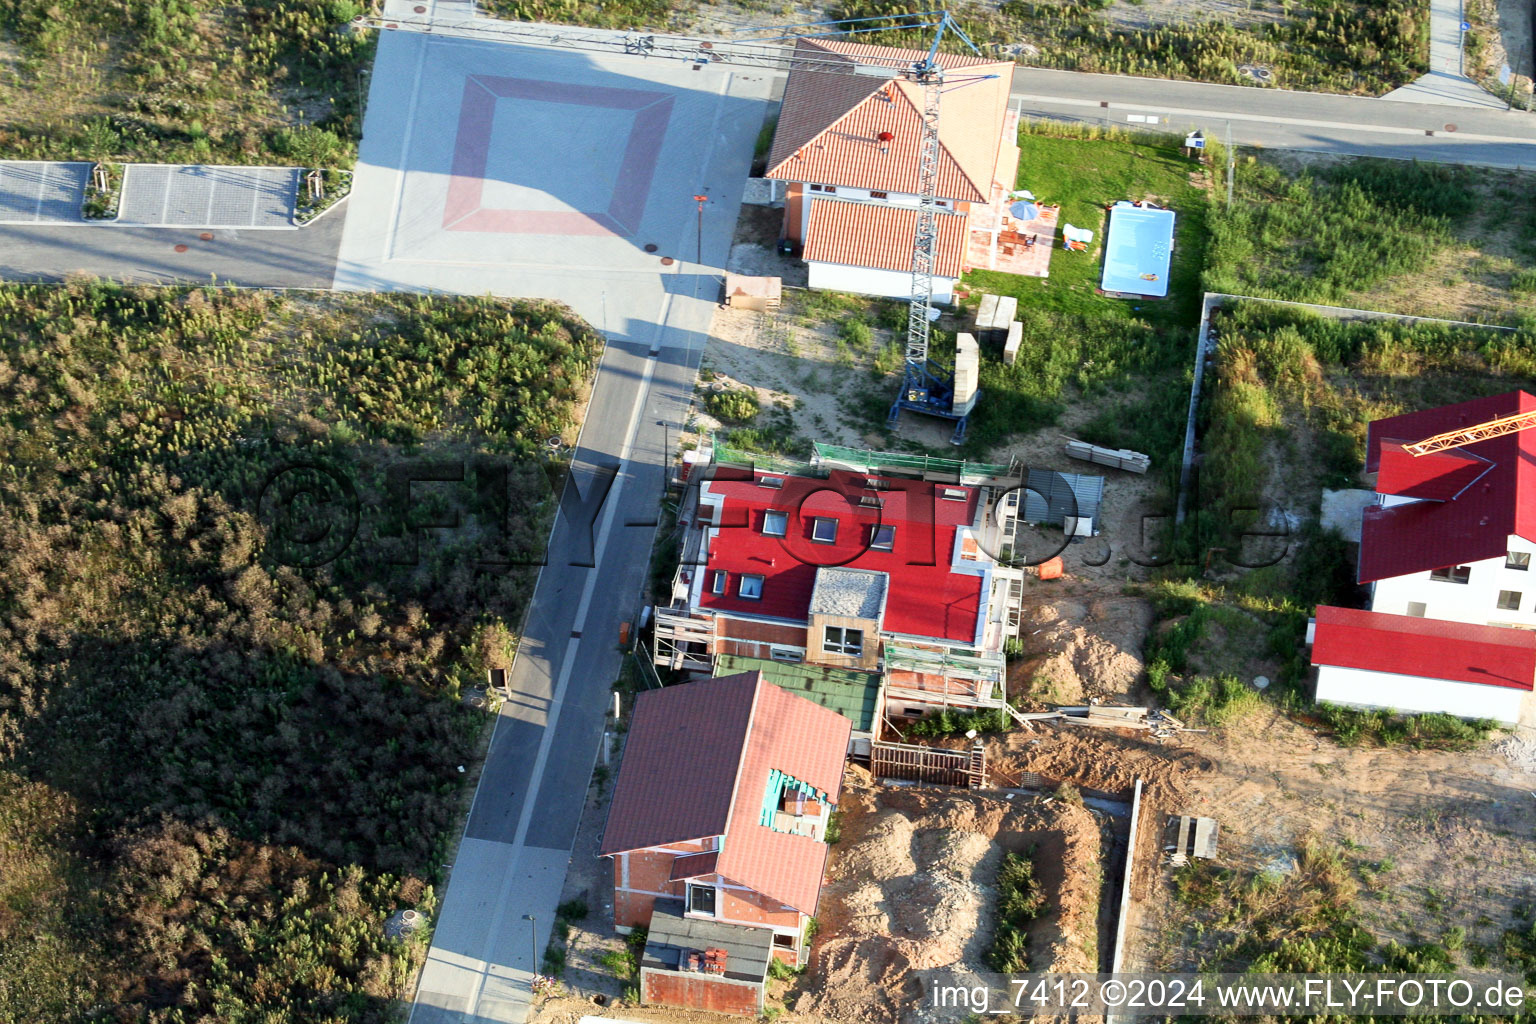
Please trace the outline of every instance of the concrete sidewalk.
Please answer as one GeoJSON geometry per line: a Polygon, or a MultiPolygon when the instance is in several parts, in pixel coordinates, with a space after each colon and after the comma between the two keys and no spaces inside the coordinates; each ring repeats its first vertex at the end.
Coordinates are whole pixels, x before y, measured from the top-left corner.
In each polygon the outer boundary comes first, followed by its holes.
{"type": "Polygon", "coordinates": [[[1464,34],[1461,28],[1464,19],[1463,0],[1431,0],[1429,72],[1418,80],[1384,95],[1381,99],[1459,106],[1502,108],[1506,105],[1465,75],[1463,50],[1464,34]]]}

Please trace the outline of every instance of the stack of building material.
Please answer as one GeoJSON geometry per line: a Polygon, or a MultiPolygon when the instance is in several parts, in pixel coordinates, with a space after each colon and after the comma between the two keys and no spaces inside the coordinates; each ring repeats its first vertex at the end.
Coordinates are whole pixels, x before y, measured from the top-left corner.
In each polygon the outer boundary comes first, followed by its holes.
{"type": "Polygon", "coordinates": [[[1146,473],[1151,462],[1148,455],[1126,449],[1113,450],[1092,445],[1085,442],[1073,440],[1068,442],[1064,449],[1069,457],[1111,467],[1123,469],[1140,474],[1146,473]]]}
{"type": "Polygon", "coordinates": [[[1171,854],[1170,861],[1176,866],[1184,864],[1189,858],[1212,859],[1216,857],[1219,826],[1212,818],[1183,815],[1169,817],[1165,831],[1164,849],[1171,854]]]}
{"type": "Polygon", "coordinates": [[[1022,336],[1022,321],[1012,321],[1009,326],[1003,351],[1003,357],[1005,365],[1013,365],[1016,361],[1021,346],[1022,336]]]}
{"type": "Polygon", "coordinates": [[[985,294],[980,297],[980,302],[975,320],[974,334],[980,343],[1005,344],[1017,310],[1017,299],[1012,296],[1002,296],[985,294]]]}
{"type": "Polygon", "coordinates": [[[763,311],[778,309],[781,300],[782,282],[780,277],[755,277],[727,273],[725,280],[725,302],[727,306],[763,311]]]}
{"type": "Polygon", "coordinates": [[[958,333],[956,340],[956,351],[954,367],[952,413],[958,416],[968,415],[975,406],[979,392],[979,347],[975,338],[968,333],[958,333]]]}

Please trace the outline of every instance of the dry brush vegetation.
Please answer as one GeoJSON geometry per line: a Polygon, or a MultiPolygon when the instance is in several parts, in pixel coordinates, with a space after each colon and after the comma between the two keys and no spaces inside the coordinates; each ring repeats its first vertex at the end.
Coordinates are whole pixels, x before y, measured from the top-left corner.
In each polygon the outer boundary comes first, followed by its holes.
{"type": "Polygon", "coordinates": [[[317,166],[350,162],[360,130],[366,71],[373,52],[372,36],[351,31],[346,23],[364,8],[353,0],[248,0],[234,4],[205,0],[0,0],[0,157],[22,159],[123,160],[317,166]]]}
{"type": "MultiPolygon", "coordinates": [[[[571,427],[602,344],[597,334],[556,305],[401,296],[329,297],[77,284],[0,287],[0,681],[0,1020],[365,1021],[390,1019],[425,945],[385,937],[384,917],[400,907],[432,908],[465,776],[486,716],[459,698],[490,664],[506,664],[529,592],[559,470],[540,461],[538,443],[571,427]],[[291,550],[325,540],[324,529],[271,543],[290,523],[263,510],[263,484],[279,470],[299,464],[351,482],[362,518],[354,543],[327,565],[295,569],[291,550]],[[400,467],[464,464],[465,481],[417,486],[416,508],[393,497],[400,467]],[[462,528],[408,555],[416,526],[456,512],[462,528]]],[[[326,526],[326,508],[294,505],[309,527],[326,526]]]]}

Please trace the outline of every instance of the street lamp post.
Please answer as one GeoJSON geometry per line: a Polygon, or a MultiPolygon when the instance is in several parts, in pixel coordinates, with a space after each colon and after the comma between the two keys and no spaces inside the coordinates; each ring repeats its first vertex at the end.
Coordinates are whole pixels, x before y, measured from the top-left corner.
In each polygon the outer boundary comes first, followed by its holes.
{"type": "Polygon", "coordinates": [[[703,194],[696,194],[691,197],[698,204],[697,209],[697,219],[698,223],[697,234],[697,263],[702,267],[702,217],[704,206],[708,199],[708,196],[703,194]]]}
{"type": "Polygon", "coordinates": [[[538,974],[537,940],[536,927],[536,916],[532,914],[526,914],[522,917],[530,922],[530,940],[531,962],[530,973],[534,975],[538,974]]]}

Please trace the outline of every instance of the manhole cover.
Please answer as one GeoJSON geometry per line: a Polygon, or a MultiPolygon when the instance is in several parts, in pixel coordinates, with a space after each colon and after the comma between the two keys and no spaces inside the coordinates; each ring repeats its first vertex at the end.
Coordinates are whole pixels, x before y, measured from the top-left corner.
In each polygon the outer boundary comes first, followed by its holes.
{"type": "Polygon", "coordinates": [[[674,264],[675,260],[671,257],[663,257],[660,262],[664,266],[670,266],[674,264]]]}
{"type": "Polygon", "coordinates": [[[184,253],[188,251],[188,246],[185,244],[178,244],[174,246],[174,251],[178,253],[184,253]]]}
{"type": "Polygon", "coordinates": [[[644,246],[644,251],[648,253],[653,253],[657,251],[658,247],[655,243],[649,243],[644,246]]]}
{"type": "Polygon", "coordinates": [[[212,232],[204,232],[199,235],[200,240],[207,241],[211,241],[215,238],[212,232]]]}
{"type": "Polygon", "coordinates": [[[1453,124],[1444,124],[1444,130],[1448,132],[1453,132],[1457,130],[1457,125],[1453,124]]]}

